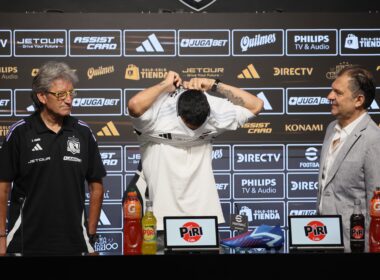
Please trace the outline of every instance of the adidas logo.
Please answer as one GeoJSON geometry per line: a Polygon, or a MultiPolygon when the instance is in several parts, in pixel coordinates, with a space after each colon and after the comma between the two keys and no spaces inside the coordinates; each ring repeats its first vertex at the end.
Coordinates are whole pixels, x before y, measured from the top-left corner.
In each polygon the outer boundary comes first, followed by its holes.
{"type": "Polygon", "coordinates": [[[42,151],[43,149],[38,143],[33,147],[32,151],[42,151]]]}
{"type": "Polygon", "coordinates": [[[265,95],[263,91],[261,91],[261,92],[257,94],[257,97],[261,99],[264,103],[264,110],[273,110],[272,106],[271,105],[265,95]]]}
{"type": "Polygon", "coordinates": [[[102,131],[97,132],[97,136],[120,136],[119,132],[118,131],[112,121],[110,121],[100,130],[102,131]]]}
{"type": "Polygon", "coordinates": [[[242,73],[237,76],[240,79],[259,79],[260,77],[257,71],[253,65],[254,64],[251,64],[247,66],[247,68],[242,71],[242,73]]]}
{"type": "Polygon", "coordinates": [[[372,110],[376,110],[380,109],[378,103],[377,104],[376,100],[373,100],[373,101],[370,107],[372,110]]]}
{"type": "Polygon", "coordinates": [[[155,34],[150,34],[152,35],[149,35],[147,40],[143,41],[141,45],[138,47],[136,49],[137,52],[164,52],[164,50],[162,46],[158,40],[155,34]]]}
{"type": "Polygon", "coordinates": [[[111,225],[111,223],[109,219],[106,215],[104,211],[102,209],[101,211],[98,224],[100,226],[107,226],[111,225]]]}

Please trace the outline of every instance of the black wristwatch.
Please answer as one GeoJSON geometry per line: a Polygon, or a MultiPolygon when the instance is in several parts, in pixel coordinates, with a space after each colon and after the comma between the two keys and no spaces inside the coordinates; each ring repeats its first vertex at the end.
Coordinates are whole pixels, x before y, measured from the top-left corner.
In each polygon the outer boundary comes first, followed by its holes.
{"type": "Polygon", "coordinates": [[[222,81],[218,79],[215,79],[215,81],[211,88],[211,92],[216,92],[217,90],[218,84],[222,81]]]}
{"type": "Polygon", "coordinates": [[[96,234],[88,234],[90,244],[93,246],[94,246],[94,245],[98,240],[99,237],[98,234],[94,233],[96,234]]]}

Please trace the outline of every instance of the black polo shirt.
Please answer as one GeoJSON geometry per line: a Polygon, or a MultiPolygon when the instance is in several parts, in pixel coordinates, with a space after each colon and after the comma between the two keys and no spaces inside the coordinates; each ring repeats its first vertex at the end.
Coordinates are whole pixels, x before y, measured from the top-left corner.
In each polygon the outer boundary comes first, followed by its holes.
{"type": "Polygon", "coordinates": [[[13,182],[9,214],[8,233],[8,252],[20,252],[34,254],[76,254],[90,251],[89,244],[85,240],[86,231],[85,198],[85,179],[89,182],[100,179],[105,176],[106,172],[101,159],[96,141],[90,129],[85,123],[70,116],[65,117],[62,128],[57,134],[47,128],[41,118],[39,113],[35,113],[29,117],[14,124],[5,139],[0,154],[0,179],[6,181],[13,182]]]}

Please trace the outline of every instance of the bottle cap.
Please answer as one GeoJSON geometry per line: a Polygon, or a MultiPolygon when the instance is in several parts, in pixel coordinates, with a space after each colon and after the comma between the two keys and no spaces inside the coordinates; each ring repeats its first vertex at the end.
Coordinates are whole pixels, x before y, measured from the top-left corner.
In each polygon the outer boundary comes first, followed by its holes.
{"type": "Polygon", "coordinates": [[[134,191],[130,192],[127,193],[128,196],[133,196],[131,197],[137,196],[137,193],[134,191]]]}
{"type": "Polygon", "coordinates": [[[146,203],[146,207],[152,207],[153,206],[153,202],[151,200],[147,200],[146,203]]]}

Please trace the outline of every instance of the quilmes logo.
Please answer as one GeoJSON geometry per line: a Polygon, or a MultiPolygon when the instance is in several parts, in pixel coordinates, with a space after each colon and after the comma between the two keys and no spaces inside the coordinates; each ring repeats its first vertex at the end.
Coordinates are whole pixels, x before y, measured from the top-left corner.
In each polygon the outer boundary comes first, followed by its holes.
{"type": "Polygon", "coordinates": [[[257,71],[253,64],[250,64],[246,67],[248,68],[243,69],[241,74],[238,74],[237,78],[240,79],[260,79],[260,76],[257,71]]]}
{"type": "Polygon", "coordinates": [[[114,73],[114,65],[110,65],[112,66],[100,66],[96,68],[92,67],[88,68],[87,72],[87,76],[89,80],[93,79],[94,77],[103,76],[109,74],[114,73]]]}
{"type": "Polygon", "coordinates": [[[66,40],[67,42],[66,35],[67,37],[66,30],[15,30],[14,33],[15,38],[14,51],[14,55],[17,57],[61,57],[67,55],[66,40]]]}
{"type": "Polygon", "coordinates": [[[81,57],[104,56],[121,56],[121,30],[70,30],[69,33],[70,40],[69,49],[69,55],[75,57],[81,57]]]}
{"type": "Polygon", "coordinates": [[[258,30],[238,29],[233,31],[233,56],[257,56],[261,55],[270,56],[280,56],[284,54],[283,45],[283,30],[278,29],[264,30],[262,29],[258,30]]]}
{"type": "Polygon", "coordinates": [[[322,223],[323,222],[317,221],[311,221],[305,226],[304,227],[304,232],[306,237],[313,241],[319,241],[323,240],[326,236],[328,232],[327,231],[327,226],[322,223]]]}
{"type": "Polygon", "coordinates": [[[203,235],[203,230],[201,226],[198,223],[194,222],[188,222],[183,225],[183,226],[179,228],[180,237],[185,241],[191,243],[193,243],[199,241],[203,235]]]}
{"type": "Polygon", "coordinates": [[[176,34],[175,30],[164,30],[166,29],[158,30],[154,29],[146,30],[140,29],[142,30],[124,30],[124,47],[125,45],[124,54],[126,56],[137,56],[141,57],[146,56],[176,56],[176,34]]]}
{"type": "Polygon", "coordinates": [[[196,11],[200,11],[208,7],[213,4],[216,0],[179,0],[181,3],[192,9],[196,11]]]}

